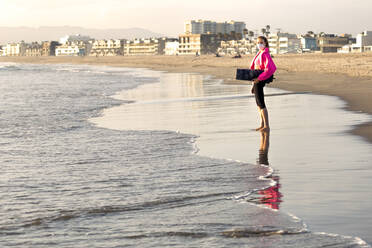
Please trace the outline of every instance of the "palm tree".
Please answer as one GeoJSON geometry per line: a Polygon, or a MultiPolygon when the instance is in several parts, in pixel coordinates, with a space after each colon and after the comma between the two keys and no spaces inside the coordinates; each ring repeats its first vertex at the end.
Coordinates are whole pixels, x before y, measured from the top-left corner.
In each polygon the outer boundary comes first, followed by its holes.
{"type": "Polygon", "coordinates": [[[307,36],[314,37],[314,32],[312,31],[308,31],[306,35],[307,36]]]}
{"type": "Polygon", "coordinates": [[[266,25],[266,31],[270,33],[270,25],[266,25]]]}
{"type": "Polygon", "coordinates": [[[248,36],[252,39],[254,36],[254,32],[253,31],[249,31],[248,36]]]}
{"type": "Polygon", "coordinates": [[[248,35],[248,29],[244,28],[246,29],[243,29],[244,40],[245,39],[246,39],[248,35]]]}

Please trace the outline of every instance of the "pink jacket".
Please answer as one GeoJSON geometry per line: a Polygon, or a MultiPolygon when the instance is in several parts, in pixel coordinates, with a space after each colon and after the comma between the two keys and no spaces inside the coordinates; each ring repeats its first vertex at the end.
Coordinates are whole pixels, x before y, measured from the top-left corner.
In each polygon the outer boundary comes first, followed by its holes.
{"type": "Polygon", "coordinates": [[[263,71],[257,79],[261,81],[270,78],[272,74],[273,75],[276,70],[276,67],[270,55],[269,50],[270,49],[266,48],[262,51],[259,51],[255,57],[252,61],[250,68],[252,70],[257,69],[255,65],[256,65],[260,68],[259,69],[264,71],[264,73],[263,71]]]}

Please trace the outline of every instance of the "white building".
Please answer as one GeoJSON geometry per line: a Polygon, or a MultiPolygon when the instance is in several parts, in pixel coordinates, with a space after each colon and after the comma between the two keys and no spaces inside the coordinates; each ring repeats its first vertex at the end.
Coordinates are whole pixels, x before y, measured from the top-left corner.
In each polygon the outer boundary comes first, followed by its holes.
{"type": "Polygon", "coordinates": [[[358,34],[356,38],[356,42],[357,46],[361,47],[362,49],[365,46],[372,46],[372,31],[365,31],[362,33],[358,34]]]}
{"type": "Polygon", "coordinates": [[[165,55],[178,55],[179,43],[178,41],[168,41],[167,43],[166,41],[165,48],[165,55]]]}
{"type": "Polygon", "coordinates": [[[163,55],[164,53],[165,45],[168,40],[166,39],[168,38],[151,38],[149,39],[137,39],[129,41],[129,39],[126,43],[124,49],[124,55],[163,55]]]}
{"type": "Polygon", "coordinates": [[[90,51],[89,56],[114,56],[123,55],[123,51],[125,42],[125,40],[115,40],[109,39],[111,40],[95,40],[92,45],[92,47],[90,51]]]}
{"type": "Polygon", "coordinates": [[[345,45],[342,47],[337,49],[337,53],[359,53],[363,51],[361,46],[357,45],[359,44],[353,43],[355,44],[349,44],[345,45]]]}
{"type": "Polygon", "coordinates": [[[251,54],[256,52],[256,45],[254,41],[246,39],[241,39],[243,40],[238,40],[222,41],[220,46],[218,49],[218,54],[223,55],[235,55],[240,54],[242,55],[247,54],[251,54]]]}
{"type": "Polygon", "coordinates": [[[26,47],[26,43],[24,43],[23,41],[19,43],[9,43],[6,45],[2,47],[2,56],[23,56],[25,55],[26,47]]]}
{"type": "Polygon", "coordinates": [[[279,52],[280,54],[293,53],[299,53],[301,50],[301,41],[299,38],[295,37],[280,37],[279,40],[279,52]]]}
{"type": "Polygon", "coordinates": [[[55,55],[58,56],[84,56],[86,51],[84,46],[80,45],[66,44],[62,44],[64,45],[58,46],[56,48],[55,55]]]}
{"type": "Polygon", "coordinates": [[[301,39],[296,36],[298,35],[294,34],[284,33],[277,33],[275,34],[271,34],[268,39],[270,49],[270,53],[275,54],[298,53],[301,51],[301,39]]]}
{"type": "Polygon", "coordinates": [[[246,28],[246,24],[243,22],[237,22],[233,21],[225,22],[218,22],[207,20],[193,20],[189,21],[186,21],[185,24],[185,29],[184,27],[185,34],[219,34],[217,33],[228,34],[234,32],[243,34],[244,29],[246,28]]]}
{"type": "Polygon", "coordinates": [[[308,52],[317,50],[317,41],[315,35],[314,37],[310,36],[302,36],[301,38],[300,36],[301,46],[302,52],[308,52]]]}
{"type": "Polygon", "coordinates": [[[351,44],[347,44],[342,47],[337,49],[337,53],[352,53],[369,52],[372,45],[372,31],[365,31],[357,35],[356,39],[356,43],[351,44]]]}

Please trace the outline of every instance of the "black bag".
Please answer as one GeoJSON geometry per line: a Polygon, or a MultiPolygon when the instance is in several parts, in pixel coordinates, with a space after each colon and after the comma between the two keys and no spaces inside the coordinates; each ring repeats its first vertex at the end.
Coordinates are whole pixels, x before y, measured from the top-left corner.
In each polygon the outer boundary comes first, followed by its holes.
{"type": "MultiPolygon", "coordinates": [[[[259,70],[241,69],[237,69],[236,75],[236,79],[239,80],[243,80],[252,81],[258,77],[263,71],[264,70],[259,70]]],[[[272,76],[265,80],[264,80],[260,82],[268,83],[273,82],[274,76],[273,74],[272,76]]]]}

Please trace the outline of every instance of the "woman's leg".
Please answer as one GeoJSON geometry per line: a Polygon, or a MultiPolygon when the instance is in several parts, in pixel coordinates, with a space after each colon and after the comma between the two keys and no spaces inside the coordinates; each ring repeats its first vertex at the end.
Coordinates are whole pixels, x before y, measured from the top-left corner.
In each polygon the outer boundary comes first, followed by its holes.
{"type": "Polygon", "coordinates": [[[263,120],[263,124],[264,124],[262,129],[260,130],[263,131],[270,131],[269,120],[268,111],[266,107],[262,109],[261,108],[261,113],[263,120]]]}
{"type": "Polygon", "coordinates": [[[260,127],[256,128],[256,131],[258,131],[262,129],[263,127],[264,129],[264,119],[262,110],[259,106],[258,109],[258,110],[260,118],[261,123],[260,127]]]}
{"type": "Polygon", "coordinates": [[[254,84],[254,91],[256,103],[259,109],[259,113],[261,121],[261,125],[260,127],[256,129],[256,131],[263,130],[263,129],[268,130],[269,128],[268,114],[265,103],[264,99],[264,95],[263,88],[265,85],[265,83],[260,82],[254,84]]]}

